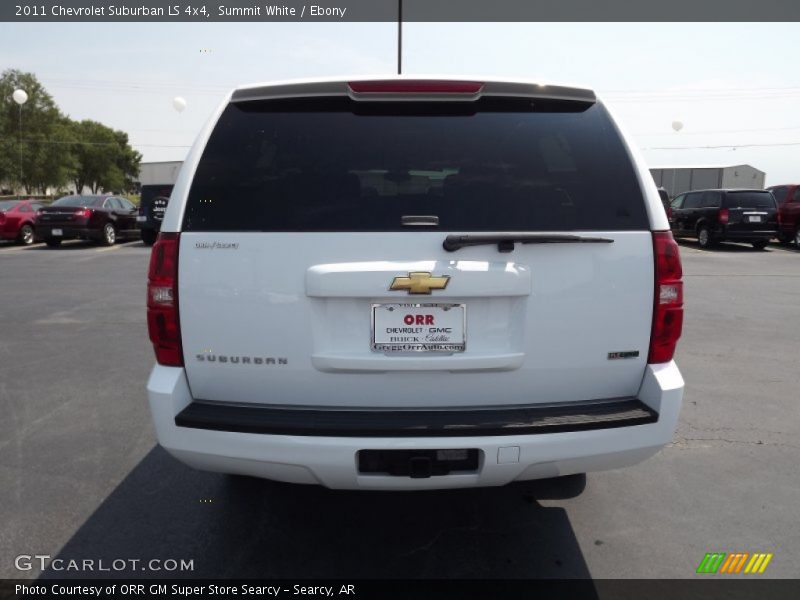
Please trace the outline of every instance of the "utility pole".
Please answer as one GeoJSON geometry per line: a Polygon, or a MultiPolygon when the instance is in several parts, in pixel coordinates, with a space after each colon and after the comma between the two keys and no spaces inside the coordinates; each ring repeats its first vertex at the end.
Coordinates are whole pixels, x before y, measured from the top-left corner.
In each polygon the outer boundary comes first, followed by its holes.
{"type": "Polygon", "coordinates": [[[19,144],[18,142],[19,150],[19,172],[20,186],[23,187],[24,192],[23,175],[23,159],[22,136],[22,104],[19,104],[19,144]]]}
{"type": "Polygon", "coordinates": [[[19,172],[20,186],[23,187],[23,161],[22,138],[22,108],[28,99],[28,94],[22,89],[16,89],[12,95],[12,99],[19,105],[19,131],[18,135],[19,153],[19,172]]]}
{"type": "Polygon", "coordinates": [[[402,6],[403,0],[398,0],[398,45],[397,68],[397,73],[398,75],[402,74],[402,6]]]}

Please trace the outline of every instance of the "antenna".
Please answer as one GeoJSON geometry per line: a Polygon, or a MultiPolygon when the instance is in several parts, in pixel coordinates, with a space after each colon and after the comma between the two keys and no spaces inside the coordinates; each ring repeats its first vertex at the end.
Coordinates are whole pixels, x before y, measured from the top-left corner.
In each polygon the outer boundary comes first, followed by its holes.
{"type": "Polygon", "coordinates": [[[397,73],[398,75],[402,73],[402,6],[403,0],[398,0],[398,45],[397,68],[397,73]]]}

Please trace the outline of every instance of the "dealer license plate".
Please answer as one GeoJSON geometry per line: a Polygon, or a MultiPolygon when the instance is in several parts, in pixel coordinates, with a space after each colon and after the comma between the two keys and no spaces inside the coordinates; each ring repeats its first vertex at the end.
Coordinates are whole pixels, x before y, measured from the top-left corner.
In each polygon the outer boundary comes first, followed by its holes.
{"type": "Polygon", "coordinates": [[[761,222],[761,217],[759,216],[749,216],[749,222],[761,222]]]}
{"type": "Polygon", "coordinates": [[[377,352],[392,353],[443,353],[464,352],[466,344],[466,333],[465,304],[415,303],[372,304],[372,350],[377,352]]]}
{"type": "Polygon", "coordinates": [[[62,236],[63,234],[63,233],[62,229],[52,229],[51,231],[51,235],[54,236],[62,236]]]}

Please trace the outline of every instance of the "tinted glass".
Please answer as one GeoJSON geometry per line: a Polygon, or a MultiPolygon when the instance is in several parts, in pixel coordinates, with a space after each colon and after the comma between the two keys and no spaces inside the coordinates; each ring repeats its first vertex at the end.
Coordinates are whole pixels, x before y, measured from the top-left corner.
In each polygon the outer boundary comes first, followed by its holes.
{"type": "Polygon", "coordinates": [[[701,197],[701,207],[706,208],[719,208],[721,205],[721,194],[718,192],[704,192],[701,197]]]}
{"type": "Polygon", "coordinates": [[[800,187],[796,187],[793,196],[793,202],[800,202],[800,187]]]}
{"type": "Polygon", "coordinates": [[[782,203],[786,198],[788,190],[789,190],[788,186],[780,186],[773,188],[769,188],[776,200],[778,204],[782,203]]]}
{"type": "Polygon", "coordinates": [[[228,105],[202,154],[189,194],[183,227],[187,231],[400,231],[402,215],[437,215],[440,229],[469,231],[540,230],[645,230],[649,228],[641,191],[627,153],[603,106],[597,104],[551,103],[521,99],[485,99],[475,102],[371,102],[355,102],[343,97],[285,101],[259,101],[228,105]]]}
{"type": "Polygon", "coordinates": [[[19,204],[19,201],[11,201],[5,200],[7,201],[0,201],[0,211],[8,211],[18,204],[19,204]]]}
{"type": "Polygon", "coordinates": [[[757,191],[746,191],[742,192],[728,192],[726,195],[726,207],[731,208],[775,208],[776,204],[774,198],[770,192],[766,191],[761,192],[757,191]]]}
{"type": "Polygon", "coordinates": [[[141,187],[140,202],[140,206],[148,206],[154,198],[161,196],[168,198],[170,195],[174,186],[170,184],[168,185],[144,185],[141,187]]]}
{"type": "Polygon", "coordinates": [[[702,194],[698,193],[691,193],[687,195],[683,207],[687,209],[692,208],[699,208],[701,204],[702,194]]]}
{"type": "Polygon", "coordinates": [[[685,195],[680,195],[672,201],[671,206],[673,209],[677,209],[681,208],[684,200],[685,199],[685,195]]]}
{"type": "Polygon", "coordinates": [[[59,199],[52,203],[51,206],[85,207],[89,207],[100,206],[103,200],[103,197],[91,196],[67,196],[59,199]]]}
{"type": "Polygon", "coordinates": [[[118,198],[118,200],[122,209],[128,211],[133,210],[136,208],[135,207],[131,202],[124,198],[118,198]]]}

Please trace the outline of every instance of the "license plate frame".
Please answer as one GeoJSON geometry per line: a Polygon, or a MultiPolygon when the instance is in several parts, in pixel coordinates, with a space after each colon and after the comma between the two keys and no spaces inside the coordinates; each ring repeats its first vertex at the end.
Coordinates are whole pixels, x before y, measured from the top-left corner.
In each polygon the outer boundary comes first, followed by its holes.
{"type": "Polygon", "coordinates": [[[463,353],[466,349],[467,334],[466,325],[466,307],[465,303],[407,302],[388,302],[386,303],[372,303],[370,310],[370,346],[372,351],[392,355],[405,354],[418,355],[463,353]],[[423,331],[413,333],[407,332],[398,332],[398,336],[414,337],[416,341],[387,341],[388,332],[376,336],[376,327],[385,326],[386,314],[382,312],[385,308],[389,312],[406,308],[406,314],[415,316],[424,312],[430,313],[434,318],[434,322],[429,325],[409,325],[397,322],[394,326],[401,329],[422,329],[423,331]],[[450,329],[456,329],[456,325],[460,327],[460,336],[458,331],[430,333],[430,329],[446,329],[448,324],[450,329]],[[436,314],[443,315],[455,310],[452,315],[447,315],[439,327],[435,324],[436,314]],[[438,339],[431,341],[421,339],[427,335],[433,335],[438,339]]]}
{"type": "Polygon", "coordinates": [[[51,230],[51,235],[54,236],[63,236],[63,230],[60,228],[54,228],[52,229],[51,230]]]}
{"type": "Polygon", "coordinates": [[[748,222],[751,223],[761,223],[762,219],[761,220],[761,216],[755,215],[750,215],[752,216],[748,216],[748,222]]]}

